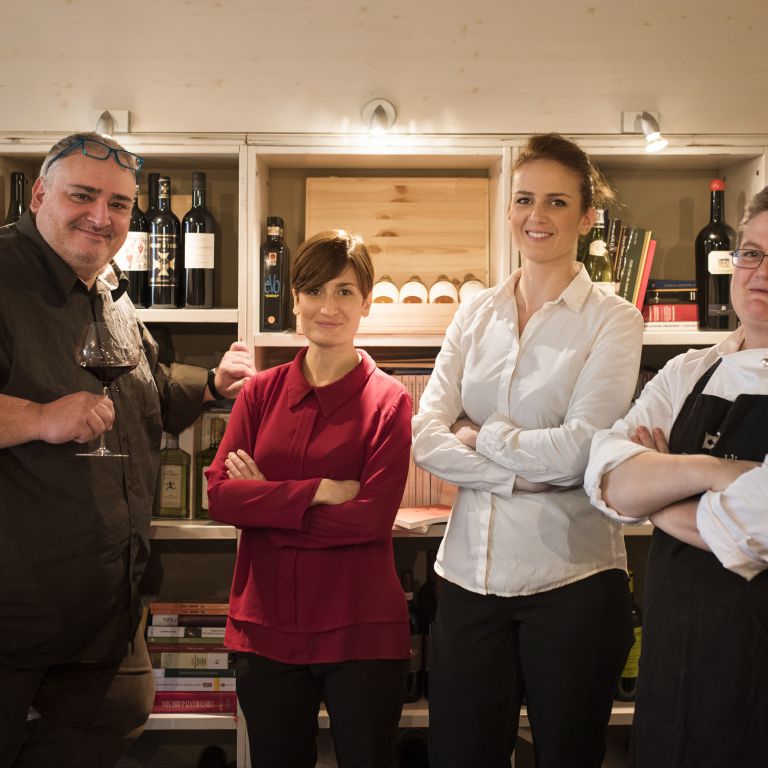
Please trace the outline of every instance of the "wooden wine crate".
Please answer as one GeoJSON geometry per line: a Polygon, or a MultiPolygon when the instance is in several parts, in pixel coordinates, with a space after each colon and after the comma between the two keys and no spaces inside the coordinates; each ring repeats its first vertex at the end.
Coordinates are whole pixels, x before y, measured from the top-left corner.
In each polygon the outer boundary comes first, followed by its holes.
{"type": "MultiPolygon", "coordinates": [[[[369,316],[361,319],[359,334],[407,334],[411,335],[436,334],[443,334],[451,320],[459,304],[372,304],[369,316]]],[[[301,317],[298,315],[296,325],[298,334],[302,334],[301,317]]]]}
{"type": "Polygon", "coordinates": [[[469,272],[488,285],[489,263],[489,182],[485,178],[357,177],[311,177],[306,179],[306,204],[305,233],[307,237],[324,230],[345,229],[362,235],[373,260],[376,276],[389,275],[399,287],[413,275],[418,275],[428,287],[442,274],[461,282],[469,272]]]}

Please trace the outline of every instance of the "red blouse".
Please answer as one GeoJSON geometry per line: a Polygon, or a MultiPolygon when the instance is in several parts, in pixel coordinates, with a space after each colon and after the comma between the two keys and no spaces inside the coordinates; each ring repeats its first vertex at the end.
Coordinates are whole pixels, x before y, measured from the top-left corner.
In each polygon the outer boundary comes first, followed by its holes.
{"type": "Polygon", "coordinates": [[[393,524],[407,478],[411,437],[411,402],[402,384],[378,370],[370,357],[361,350],[362,362],[343,378],[323,388],[309,385],[302,372],[305,348],[290,363],[261,372],[247,383],[236,401],[217,456],[207,472],[210,517],[242,528],[231,592],[226,644],[236,650],[252,652],[280,661],[300,664],[376,658],[405,659],[410,655],[409,625],[404,595],[396,573],[391,537],[393,524]],[[339,505],[309,505],[322,478],[360,481],[357,498],[339,505]],[[268,481],[229,480],[224,462],[228,453],[241,448],[248,451],[268,481]]]}

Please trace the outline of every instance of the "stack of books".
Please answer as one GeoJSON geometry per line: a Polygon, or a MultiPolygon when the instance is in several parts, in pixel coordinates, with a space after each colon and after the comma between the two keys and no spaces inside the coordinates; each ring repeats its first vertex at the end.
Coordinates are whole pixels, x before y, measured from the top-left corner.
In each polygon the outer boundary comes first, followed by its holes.
{"type": "Polygon", "coordinates": [[[641,227],[624,225],[621,220],[613,219],[609,228],[608,239],[608,249],[613,259],[614,276],[618,286],[617,293],[639,309],[643,306],[656,246],[656,241],[652,239],[652,231],[641,227]]]}
{"type": "Polygon", "coordinates": [[[654,279],[649,282],[643,312],[646,329],[651,330],[696,330],[698,326],[697,290],[695,280],[681,279],[654,279]]]}
{"type": "Polygon", "coordinates": [[[237,706],[235,687],[235,672],[232,666],[230,654],[223,643],[228,604],[211,602],[152,602],[149,606],[149,619],[147,629],[147,646],[152,664],[156,691],[153,713],[235,713],[237,706]]]}

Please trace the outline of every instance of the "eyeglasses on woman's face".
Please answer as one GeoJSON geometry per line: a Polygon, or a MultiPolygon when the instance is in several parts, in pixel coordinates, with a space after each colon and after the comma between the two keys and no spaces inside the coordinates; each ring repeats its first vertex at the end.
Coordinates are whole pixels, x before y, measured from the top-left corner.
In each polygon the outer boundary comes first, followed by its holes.
{"type": "Polygon", "coordinates": [[[737,249],[731,252],[731,259],[734,266],[746,269],[755,269],[759,268],[767,254],[759,250],[752,248],[745,248],[743,249],[737,249]]]}

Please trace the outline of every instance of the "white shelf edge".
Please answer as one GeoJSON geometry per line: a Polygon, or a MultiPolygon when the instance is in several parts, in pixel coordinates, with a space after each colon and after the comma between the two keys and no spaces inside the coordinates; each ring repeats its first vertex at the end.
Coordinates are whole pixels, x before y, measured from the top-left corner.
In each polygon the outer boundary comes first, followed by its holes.
{"type": "Polygon", "coordinates": [[[236,730],[238,722],[236,714],[178,714],[152,713],[145,726],[146,730],[162,731],[173,730],[236,730]]]}
{"type": "MultiPolygon", "coordinates": [[[[444,338],[444,334],[413,334],[409,335],[395,334],[360,334],[354,338],[355,345],[361,347],[441,347],[444,338]]],[[[258,347],[273,348],[296,348],[307,346],[308,342],[306,336],[293,332],[256,332],[253,337],[254,345],[258,347]]]]}
{"type": "Polygon", "coordinates": [[[645,330],[643,334],[643,344],[648,346],[659,345],[703,345],[707,346],[717,344],[729,336],[732,331],[707,331],[645,330]]]}
{"type": "Polygon", "coordinates": [[[177,540],[205,539],[232,540],[237,539],[237,530],[232,526],[214,522],[190,519],[169,519],[153,518],[151,522],[150,539],[177,540]]]}
{"type": "Polygon", "coordinates": [[[238,323],[238,308],[190,309],[155,309],[151,308],[147,309],[137,308],[137,315],[142,322],[179,323],[238,323]]]}

